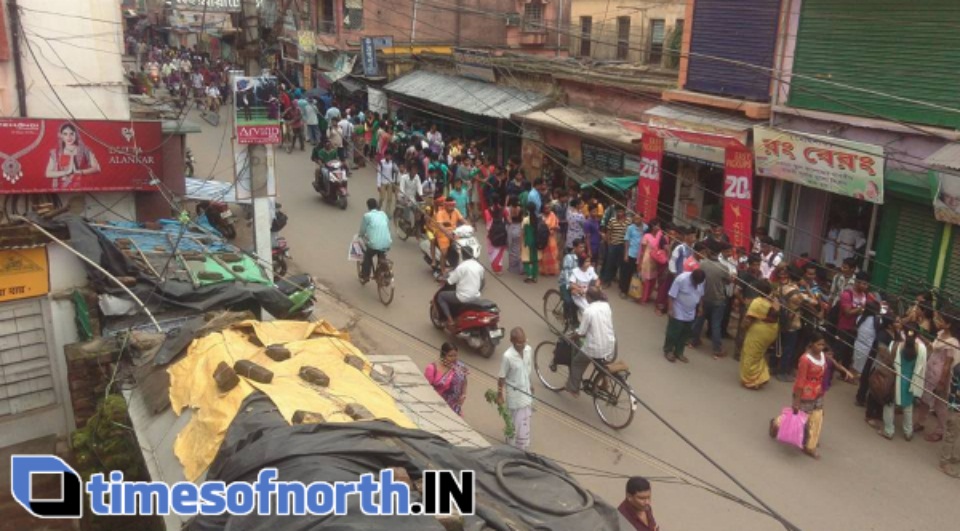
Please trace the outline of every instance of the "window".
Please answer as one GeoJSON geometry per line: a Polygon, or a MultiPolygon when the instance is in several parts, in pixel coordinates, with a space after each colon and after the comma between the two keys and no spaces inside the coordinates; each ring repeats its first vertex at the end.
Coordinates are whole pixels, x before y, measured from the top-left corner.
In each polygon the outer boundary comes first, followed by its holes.
{"type": "Polygon", "coordinates": [[[530,31],[537,32],[545,31],[544,24],[544,4],[539,1],[534,0],[524,4],[523,23],[523,30],[530,32],[530,31]]]}
{"type": "Polygon", "coordinates": [[[344,0],[344,12],[343,27],[347,30],[355,30],[362,29],[363,7],[363,0],[344,0]]]}
{"type": "Polygon", "coordinates": [[[659,64],[662,60],[665,37],[665,21],[661,19],[654,19],[650,21],[651,44],[648,59],[648,64],[659,64]]]}
{"type": "Polygon", "coordinates": [[[592,22],[592,16],[582,16],[580,19],[581,28],[580,45],[580,56],[587,57],[591,56],[591,44],[592,22]]]}
{"type": "Polygon", "coordinates": [[[617,18],[617,34],[618,38],[617,43],[617,49],[616,58],[619,60],[626,60],[629,53],[629,44],[630,24],[631,20],[629,16],[622,16],[617,18]]]}
{"type": "Polygon", "coordinates": [[[318,21],[318,32],[328,34],[336,33],[335,32],[334,0],[321,0],[319,8],[318,21]]]}

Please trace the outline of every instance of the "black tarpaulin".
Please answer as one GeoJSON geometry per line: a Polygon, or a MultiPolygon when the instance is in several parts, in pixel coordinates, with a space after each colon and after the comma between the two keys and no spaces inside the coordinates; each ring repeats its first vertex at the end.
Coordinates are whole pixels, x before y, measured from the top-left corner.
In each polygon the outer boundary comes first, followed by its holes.
{"type": "MultiPolygon", "coordinates": [[[[255,482],[259,470],[270,467],[278,469],[278,481],[323,482],[354,481],[367,472],[376,475],[385,468],[402,467],[416,481],[425,469],[475,470],[478,506],[474,515],[464,517],[464,529],[470,531],[490,529],[507,531],[529,529],[558,531],[627,530],[616,509],[580,490],[575,480],[563,470],[549,461],[506,446],[477,449],[459,448],[428,432],[401,428],[384,421],[343,424],[328,423],[290,426],[285,423],[272,403],[261,393],[249,397],[229,428],[219,453],[208,473],[206,480],[255,482]],[[511,463],[498,480],[497,467],[507,461],[511,463]]],[[[343,516],[259,516],[255,514],[239,516],[198,516],[185,528],[190,531],[251,531],[362,530],[427,531],[445,529],[433,516],[366,516],[361,513],[357,498],[352,496],[348,514],[343,516]]]]}

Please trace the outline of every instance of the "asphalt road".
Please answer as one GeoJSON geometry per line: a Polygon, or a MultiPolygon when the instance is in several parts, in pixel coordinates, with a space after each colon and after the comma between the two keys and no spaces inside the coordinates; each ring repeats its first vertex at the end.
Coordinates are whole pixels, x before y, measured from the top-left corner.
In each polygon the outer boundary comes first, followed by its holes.
{"type": "MultiPolygon", "coordinates": [[[[740,388],[737,364],[730,359],[714,361],[706,347],[688,352],[691,364],[669,363],[659,353],[666,321],[652,311],[611,295],[621,359],[631,365],[631,382],[641,399],[784,517],[803,530],[931,530],[960,528],[960,484],[937,470],[937,446],[918,437],[908,443],[900,437],[886,442],[863,422],[863,410],[853,405],[854,385],[836,384],[827,396],[819,462],[771,440],[767,434],[768,421],[790,402],[790,385],[772,380],[763,391],[753,392],[740,388]]],[[[623,498],[624,475],[644,475],[654,478],[654,511],[663,529],[776,530],[784,527],[775,520],[707,490],[678,482],[677,475],[695,484],[702,479],[742,499],[751,499],[641,406],[631,426],[617,433],[601,424],[588,397],[553,393],[536,383],[537,403],[533,421],[532,450],[560,462],[594,493],[615,506],[623,498]]],[[[381,353],[405,353],[424,366],[435,358],[447,334],[430,326],[427,303],[437,286],[414,241],[395,241],[390,254],[395,263],[396,298],[389,308],[379,302],[374,284],[359,285],[355,264],[346,260],[347,246],[358,229],[367,198],[376,196],[373,170],[369,168],[353,173],[350,204],[346,212],[322,202],[310,185],[314,169],[308,152],[277,155],[278,199],[291,220],[284,231],[299,270],[309,272],[347,302],[369,315],[359,323],[381,353]]],[[[552,337],[539,315],[543,293],[556,285],[555,276],[531,285],[510,274],[488,279],[485,296],[499,303],[504,327],[523,327],[532,346],[552,337]]],[[[500,354],[509,345],[504,340],[491,360],[462,349],[461,358],[472,367],[464,420],[490,439],[501,435],[503,426],[494,408],[483,400],[484,390],[494,389],[500,354]]],[[[230,138],[222,139],[227,119],[219,128],[202,123],[203,133],[187,137],[197,159],[197,176],[231,180],[230,138]]]]}

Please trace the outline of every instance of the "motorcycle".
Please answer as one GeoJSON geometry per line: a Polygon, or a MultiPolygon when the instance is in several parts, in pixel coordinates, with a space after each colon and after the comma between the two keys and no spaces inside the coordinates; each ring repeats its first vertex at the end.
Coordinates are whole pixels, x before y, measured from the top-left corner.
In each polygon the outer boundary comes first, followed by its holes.
{"type": "Polygon", "coordinates": [[[191,149],[187,147],[185,157],[185,173],[187,177],[195,177],[195,164],[196,162],[191,149]]]}
{"type": "MultiPolygon", "coordinates": [[[[451,313],[454,319],[454,328],[453,332],[456,337],[464,340],[469,347],[478,351],[482,357],[488,358],[492,356],[497,345],[504,336],[504,328],[499,327],[500,311],[496,303],[486,299],[479,299],[468,303],[459,303],[451,307],[451,313]]],[[[445,328],[445,320],[442,316],[437,301],[437,296],[442,292],[455,290],[455,286],[445,283],[431,299],[429,312],[431,322],[435,328],[440,329],[445,328]]]]}
{"type": "Polygon", "coordinates": [[[338,205],[344,211],[347,207],[349,171],[346,166],[339,160],[331,160],[316,170],[313,185],[314,189],[319,193],[323,199],[329,203],[338,205]],[[324,189],[323,182],[324,176],[327,181],[326,189],[324,189]]]}
{"type": "Polygon", "coordinates": [[[217,201],[200,201],[196,207],[197,216],[206,215],[207,219],[211,226],[223,235],[226,239],[231,240],[236,238],[235,217],[228,204],[217,201]]]}
{"type": "Polygon", "coordinates": [[[286,278],[277,278],[275,283],[278,289],[285,295],[291,298],[294,306],[287,318],[297,320],[309,320],[313,313],[316,301],[315,293],[316,285],[312,277],[306,274],[301,274],[286,278]]]}
{"type": "Polygon", "coordinates": [[[481,247],[479,242],[475,235],[475,229],[469,225],[461,225],[453,230],[453,240],[450,245],[445,257],[441,257],[439,246],[434,250],[434,254],[431,257],[431,239],[421,239],[420,246],[424,261],[432,267],[434,278],[439,279],[441,271],[439,265],[435,266],[434,263],[439,264],[442,258],[449,271],[457,266],[462,259],[462,249],[466,247],[471,249],[474,257],[480,256],[481,247]]]}
{"type": "Polygon", "coordinates": [[[286,275],[288,268],[288,261],[291,261],[292,259],[286,239],[283,237],[277,237],[272,247],[272,259],[274,275],[280,277],[282,277],[286,275]]]}

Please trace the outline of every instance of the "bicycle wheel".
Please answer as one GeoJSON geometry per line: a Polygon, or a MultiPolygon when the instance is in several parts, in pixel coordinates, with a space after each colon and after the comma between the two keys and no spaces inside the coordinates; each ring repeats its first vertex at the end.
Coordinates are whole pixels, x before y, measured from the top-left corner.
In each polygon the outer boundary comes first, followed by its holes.
{"type": "Polygon", "coordinates": [[[564,303],[561,293],[555,289],[550,289],[545,294],[543,298],[543,314],[545,319],[553,330],[562,333],[566,331],[567,325],[564,313],[564,303]]]}
{"type": "Polygon", "coordinates": [[[568,381],[570,369],[569,365],[554,365],[553,362],[556,342],[552,341],[544,341],[536,347],[534,355],[534,363],[536,372],[539,379],[547,389],[554,391],[560,391],[564,389],[568,381]]]}
{"type": "Polygon", "coordinates": [[[385,306],[389,306],[394,298],[394,292],[393,275],[390,266],[386,265],[378,265],[377,277],[378,295],[381,301],[385,306]]]}
{"type": "Polygon", "coordinates": [[[635,411],[635,402],[632,396],[632,389],[619,374],[615,374],[613,378],[609,377],[602,378],[598,372],[594,377],[594,404],[596,411],[603,423],[612,428],[618,430],[627,426],[632,422],[635,411]]]}
{"type": "Polygon", "coordinates": [[[409,238],[411,230],[407,221],[403,210],[401,207],[397,207],[394,211],[394,221],[397,235],[402,241],[406,241],[409,238]]]}

